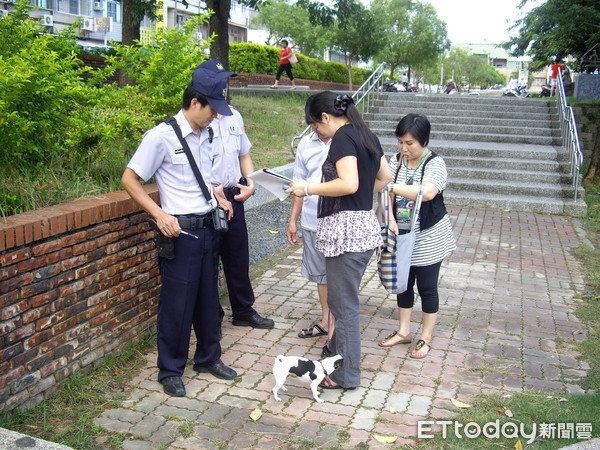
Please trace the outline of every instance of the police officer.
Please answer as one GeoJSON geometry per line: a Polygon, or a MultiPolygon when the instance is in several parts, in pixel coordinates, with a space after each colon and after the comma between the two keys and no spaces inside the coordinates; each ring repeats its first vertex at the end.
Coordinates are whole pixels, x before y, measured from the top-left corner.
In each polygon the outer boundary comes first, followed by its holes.
{"type": "MultiPolygon", "coordinates": [[[[254,166],[249,153],[251,144],[245,132],[243,118],[237,110],[230,106],[233,115],[220,115],[210,125],[214,131],[215,143],[222,154],[213,167],[213,175],[216,182],[223,186],[223,197],[219,197],[219,205],[229,212],[228,232],[220,233],[220,256],[226,280],[232,312],[232,324],[236,326],[248,326],[261,329],[274,328],[274,321],[259,315],[253,307],[255,299],[249,276],[249,258],[248,235],[244,211],[244,202],[255,193],[255,188],[248,175],[254,172],[254,166]]],[[[221,308],[221,320],[225,314],[221,308]]]]}
{"type": "MultiPolygon", "coordinates": [[[[162,281],[158,310],[157,328],[159,380],[165,393],[174,396],[186,396],[182,378],[188,354],[192,326],[197,339],[193,369],[198,372],[207,372],[221,379],[234,379],[238,374],[222,362],[219,338],[219,305],[217,281],[218,237],[211,220],[211,211],[216,205],[214,198],[207,199],[203,194],[181,143],[170,125],[162,123],[145,133],[142,141],[129,163],[122,177],[122,184],[132,198],[153,217],[162,235],[174,239],[174,259],[159,256],[159,265],[162,281]],[[156,204],[145,191],[139,179],[146,181],[153,176],[156,180],[160,195],[161,205],[156,204]]],[[[218,114],[225,116],[232,114],[225,98],[227,78],[233,74],[224,70],[220,63],[212,61],[200,64],[195,70],[190,84],[183,94],[182,108],[175,117],[183,138],[188,145],[208,190],[212,194],[212,165],[218,157],[218,150],[214,145],[209,125],[218,114]]]]}

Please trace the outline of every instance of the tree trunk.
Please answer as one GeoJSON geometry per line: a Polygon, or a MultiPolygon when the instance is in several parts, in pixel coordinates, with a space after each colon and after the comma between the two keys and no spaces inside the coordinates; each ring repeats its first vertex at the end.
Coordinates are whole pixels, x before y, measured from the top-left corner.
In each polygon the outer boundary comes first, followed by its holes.
{"type": "Polygon", "coordinates": [[[136,0],[123,0],[122,13],[123,13],[122,22],[122,45],[133,45],[135,40],[139,41],[140,37],[140,23],[134,23],[133,15],[134,1],[136,0]]]}
{"type": "MultiPolygon", "coordinates": [[[[123,0],[122,13],[123,13],[122,24],[122,45],[134,45],[135,41],[140,41],[140,23],[135,23],[133,11],[134,9],[134,0],[123,0]]],[[[122,69],[119,74],[119,86],[132,85],[134,84],[134,80],[127,75],[122,69]]]]}
{"type": "Polygon", "coordinates": [[[231,0],[206,0],[207,8],[213,10],[214,14],[210,17],[209,26],[209,35],[215,34],[217,35],[210,48],[210,57],[216,59],[222,63],[226,70],[229,70],[229,43],[228,22],[231,4],[231,0]]]}
{"type": "Polygon", "coordinates": [[[590,182],[594,182],[596,178],[600,175],[600,121],[596,121],[596,134],[593,147],[589,165],[587,173],[583,181],[590,182]]]}
{"type": "Polygon", "coordinates": [[[352,90],[352,57],[347,55],[346,54],[345,59],[346,63],[348,72],[349,82],[348,88],[351,92],[352,90]]]}

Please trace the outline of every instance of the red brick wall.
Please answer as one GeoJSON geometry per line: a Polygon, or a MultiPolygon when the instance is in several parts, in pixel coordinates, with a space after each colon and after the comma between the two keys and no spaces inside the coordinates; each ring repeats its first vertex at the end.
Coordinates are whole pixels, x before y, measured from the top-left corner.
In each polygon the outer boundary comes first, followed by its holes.
{"type": "MultiPolygon", "coordinates": [[[[105,355],[122,349],[127,342],[139,336],[155,323],[159,284],[153,237],[147,223],[147,215],[123,190],[101,196],[28,212],[0,219],[0,412],[33,406],[41,402],[45,395],[55,390],[76,370],[86,371],[99,364],[105,355]]],[[[158,193],[155,184],[144,188],[158,202],[158,193]]]]}

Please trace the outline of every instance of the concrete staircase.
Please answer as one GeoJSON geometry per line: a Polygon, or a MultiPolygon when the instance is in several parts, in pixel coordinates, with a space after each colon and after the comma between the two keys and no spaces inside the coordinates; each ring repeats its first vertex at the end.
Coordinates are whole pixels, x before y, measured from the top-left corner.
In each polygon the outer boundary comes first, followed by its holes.
{"type": "Polygon", "coordinates": [[[398,152],[394,131],[399,120],[408,113],[419,113],[427,116],[433,126],[429,148],[442,156],[448,165],[449,183],[444,195],[447,204],[488,207],[499,209],[570,215],[579,217],[585,216],[587,209],[581,188],[576,203],[571,182],[568,152],[562,148],[559,124],[554,102],[537,99],[431,94],[382,93],[371,109],[364,116],[370,127],[379,138],[387,156],[398,152]]]}

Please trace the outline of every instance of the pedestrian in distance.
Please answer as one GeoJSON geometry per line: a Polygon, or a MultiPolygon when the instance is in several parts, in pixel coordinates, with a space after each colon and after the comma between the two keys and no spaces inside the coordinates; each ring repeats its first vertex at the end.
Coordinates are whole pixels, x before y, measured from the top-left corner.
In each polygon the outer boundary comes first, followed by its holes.
{"type": "Polygon", "coordinates": [[[442,158],[427,148],[431,127],[427,117],[416,114],[409,114],[400,121],[395,131],[398,142],[399,153],[390,159],[390,167],[393,179],[390,189],[390,230],[397,235],[409,232],[420,185],[423,189],[422,204],[415,225],[416,240],[412,255],[407,290],[397,296],[399,328],[378,344],[382,347],[389,347],[399,344],[408,344],[412,342],[410,329],[412,308],[414,304],[414,285],[416,281],[419,294],[422,303],[423,321],[420,337],[410,354],[411,358],[420,359],[426,357],[431,349],[431,342],[439,308],[438,281],[442,260],[452,252],[456,247],[451,225],[443,200],[443,193],[447,183],[447,172],[445,163],[442,158]]]}
{"type": "Polygon", "coordinates": [[[303,180],[294,180],[286,192],[298,197],[313,195],[319,196],[316,248],[325,255],[328,289],[328,305],[335,320],[335,328],[330,344],[330,351],[345,358],[342,367],[323,379],[319,386],[326,389],[353,389],[360,385],[361,334],[359,316],[359,287],[368,263],[375,250],[382,244],[380,225],[372,208],[373,193],[382,190],[391,180],[389,168],[378,139],[368,128],[354,104],[352,97],[326,91],[310,96],[305,107],[305,116],[307,124],[313,124],[317,133],[332,139],[330,150],[323,166],[323,182],[314,183],[303,180]]]}
{"type": "Polygon", "coordinates": [[[208,372],[218,378],[229,380],[236,378],[237,373],[221,361],[221,348],[219,340],[220,310],[218,291],[218,232],[212,219],[217,203],[212,192],[213,176],[211,168],[219,155],[209,125],[219,113],[224,116],[233,115],[225,98],[228,77],[233,74],[224,70],[221,64],[214,60],[202,63],[193,72],[192,80],[183,93],[182,108],[169,123],[163,122],[145,133],[141,143],[129,162],[122,177],[122,184],[131,197],[152,217],[158,228],[159,255],[158,262],[161,278],[157,325],[158,360],[158,379],[165,393],[172,396],[185,396],[186,392],[182,378],[188,357],[191,329],[195,332],[197,342],[193,358],[193,371],[208,372]],[[146,181],[154,176],[158,186],[161,204],[154,202],[144,189],[140,180],[146,181]],[[187,154],[186,147],[198,167],[205,187],[201,187],[187,154]]]}
{"type": "Polygon", "coordinates": [[[288,41],[284,39],[285,40],[281,40],[280,44],[282,48],[279,55],[279,67],[276,76],[275,81],[271,88],[275,88],[279,85],[279,81],[284,71],[285,71],[292,84],[292,89],[296,89],[295,80],[292,73],[292,64],[289,59],[293,56],[293,52],[289,45],[288,41]]]}
{"type": "Polygon", "coordinates": [[[550,96],[554,96],[555,90],[556,89],[559,72],[564,73],[565,66],[562,62],[561,58],[557,55],[554,62],[551,66],[551,89],[550,96]]]}

